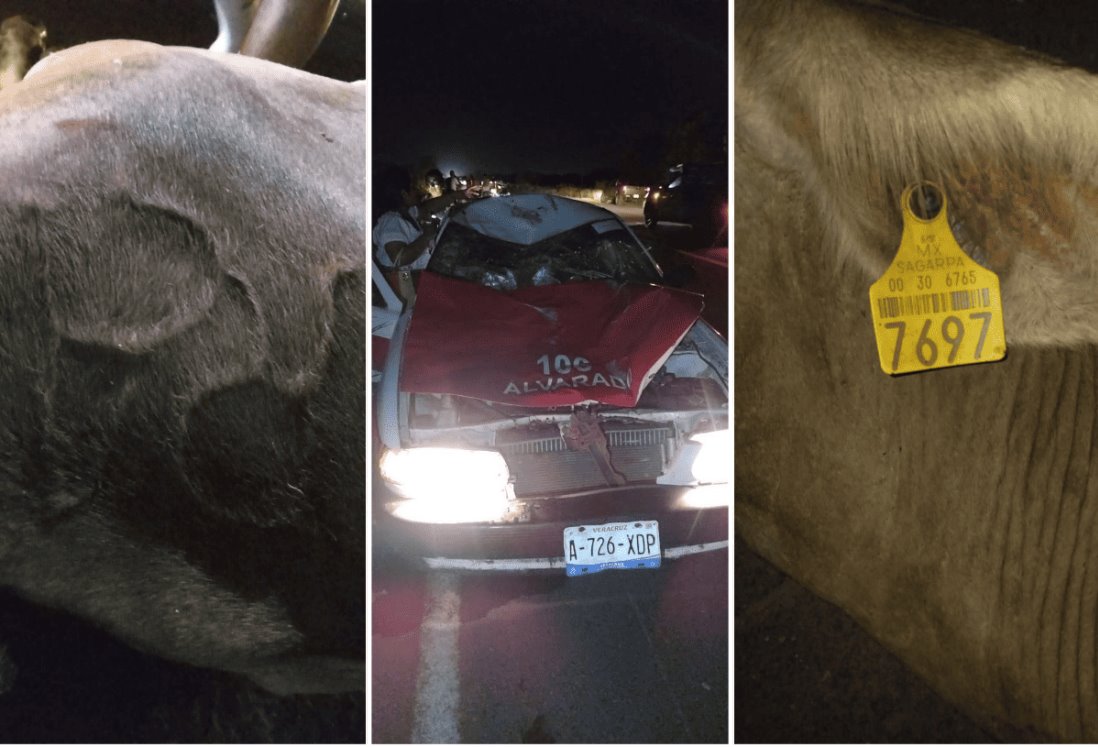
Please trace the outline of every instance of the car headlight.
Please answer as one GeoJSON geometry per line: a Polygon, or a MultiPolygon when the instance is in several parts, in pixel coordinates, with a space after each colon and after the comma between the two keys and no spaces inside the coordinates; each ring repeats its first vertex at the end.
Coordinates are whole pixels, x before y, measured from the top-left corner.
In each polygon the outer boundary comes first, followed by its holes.
{"type": "Polygon", "coordinates": [[[651,197],[653,201],[658,201],[660,197],[660,193],[658,190],[651,193],[651,197]]]}
{"type": "Polygon", "coordinates": [[[728,429],[695,434],[689,441],[700,445],[691,467],[691,472],[699,484],[730,483],[732,478],[732,440],[731,433],[728,429]]]}
{"type": "Polygon", "coordinates": [[[732,438],[730,429],[719,430],[697,433],[690,437],[680,450],[666,472],[656,479],[658,484],[691,486],[725,484],[730,483],[732,476],[732,438]]]}
{"type": "Polygon", "coordinates": [[[386,506],[394,516],[410,521],[440,523],[480,522],[500,519],[507,514],[510,502],[509,471],[501,454],[497,452],[443,447],[424,447],[399,450],[387,450],[382,456],[379,464],[381,475],[391,490],[403,499],[386,506]]]}

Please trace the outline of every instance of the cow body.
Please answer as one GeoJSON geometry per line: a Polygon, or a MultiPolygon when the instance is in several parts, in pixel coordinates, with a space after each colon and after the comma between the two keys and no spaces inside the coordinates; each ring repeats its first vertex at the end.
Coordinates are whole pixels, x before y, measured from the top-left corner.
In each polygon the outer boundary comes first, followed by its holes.
{"type": "Polygon", "coordinates": [[[0,92],[0,403],[0,582],[37,602],[81,615],[139,648],[188,663],[244,673],[278,693],[362,688],[364,640],[364,86],[332,81],[257,60],[135,42],[101,42],[68,49],[44,59],[21,84],[0,92]]]}
{"type": "Polygon", "coordinates": [[[1098,738],[1098,489],[1096,424],[1098,384],[1098,147],[1098,81],[1081,71],[963,32],[940,28],[892,10],[825,3],[739,2],[736,8],[736,196],[735,285],[737,533],[765,557],[847,611],[941,692],[989,724],[1068,739],[1098,738]],[[890,378],[879,370],[867,291],[894,255],[902,233],[899,198],[904,187],[924,179],[944,185],[957,235],[970,255],[1000,275],[1008,348],[1006,362],[890,378]]]}

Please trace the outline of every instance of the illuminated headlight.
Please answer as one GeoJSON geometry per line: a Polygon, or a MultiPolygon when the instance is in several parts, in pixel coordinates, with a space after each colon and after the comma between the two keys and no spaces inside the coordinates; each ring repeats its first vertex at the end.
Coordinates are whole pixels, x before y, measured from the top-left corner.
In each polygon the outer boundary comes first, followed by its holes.
{"type": "Polygon", "coordinates": [[[651,193],[651,197],[653,201],[658,201],[660,197],[660,193],[658,190],[651,193]]]}
{"type": "Polygon", "coordinates": [[[730,483],[732,478],[732,439],[730,430],[722,430],[696,434],[689,440],[700,445],[691,469],[694,476],[699,484],[730,483]]]}
{"type": "Polygon", "coordinates": [[[732,481],[732,442],[731,431],[725,430],[698,433],[689,438],[677,455],[668,470],[657,479],[657,483],[672,485],[703,485],[726,484],[732,481]]]}
{"type": "Polygon", "coordinates": [[[437,447],[424,447],[384,452],[380,462],[380,472],[390,489],[404,500],[387,504],[393,516],[409,521],[439,523],[483,522],[501,519],[507,514],[509,506],[509,469],[499,452],[437,447]]]}
{"type": "Polygon", "coordinates": [[[678,498],[677,508],[687,510],[697,510],[731,506],[731,486],[727,484],[712,484],[710,485],[700,485],[689,489],[678,498]]]}

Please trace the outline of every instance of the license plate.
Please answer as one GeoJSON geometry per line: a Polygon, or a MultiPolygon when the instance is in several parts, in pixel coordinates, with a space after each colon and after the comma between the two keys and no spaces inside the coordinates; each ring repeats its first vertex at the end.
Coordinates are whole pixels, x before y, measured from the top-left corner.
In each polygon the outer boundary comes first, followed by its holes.
{"type": "Polygon", "coordinates": [[[654,520],[568,527],[563,530],[564,555],[566,563],[566,575],[571,576],[587,575],[609,569],[623,569],[656,568],[660,566],[661,554],[658,522],[654,520]]]}

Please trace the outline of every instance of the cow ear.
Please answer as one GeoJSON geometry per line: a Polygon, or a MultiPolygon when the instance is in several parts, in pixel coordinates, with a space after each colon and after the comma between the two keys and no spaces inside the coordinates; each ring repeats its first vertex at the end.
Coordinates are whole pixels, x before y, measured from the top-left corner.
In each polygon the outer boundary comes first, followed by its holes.
{"type": "MultiPolygon", "coordinates": [[[[1036,144],[1027,132],[1012,133],[1014,158],[989,160],[984,169],[971,162],[952,171],[945,185],[953,201],[951,229],[970,256],[999,274],[1009,344],[1064,345],[1098,342],[1098,185],[1095,170],[1077,171],[1064,159],[1045,153],[1045,143],[1036,144]]],[[[1094,82],[1079,72],[1060,81],[1067,84],[1061,96],[1095,96],[1094,82]]],[[[1036,83],[1019,94],[1033,107],[1047,107],[1049,94],[1036,83]]],[[[1089,142],[1098,142],[1098,120],[1077,123],[1090,129],[1089,142]]],[[[1060,143],[1064,156],[1077,146],[1067,141],[1060,143]]],[[[1067,112],[1066,100],[1055,101],[1056,108],[1067,112]]],[[[1008,129],[1005,116],[999,121],[1008,129]]]]}
{"type": "MultiPolygon", "coordinates": [[[[844,8],[822,3],[737,3],[735,25],[737,222],[741,203],[742,167],[770,169],[807,204],[797,206],[823,235],[819,247],[834,255],[827,259],[860,267],[868,284],[881,275],[898,248],[902,226],[900,196],[909,184],[930,180],[943,186],[949,201],[951,223],[958,242],[974,259],[999,274],[1008,344],[1060,345],[1098,342],[1098,77],[1021,49],[961,31],[937,26],[886,8],[844,8]]],[[[775,195],[768,195],[762,209],[774,213],[775,195]]]]}

